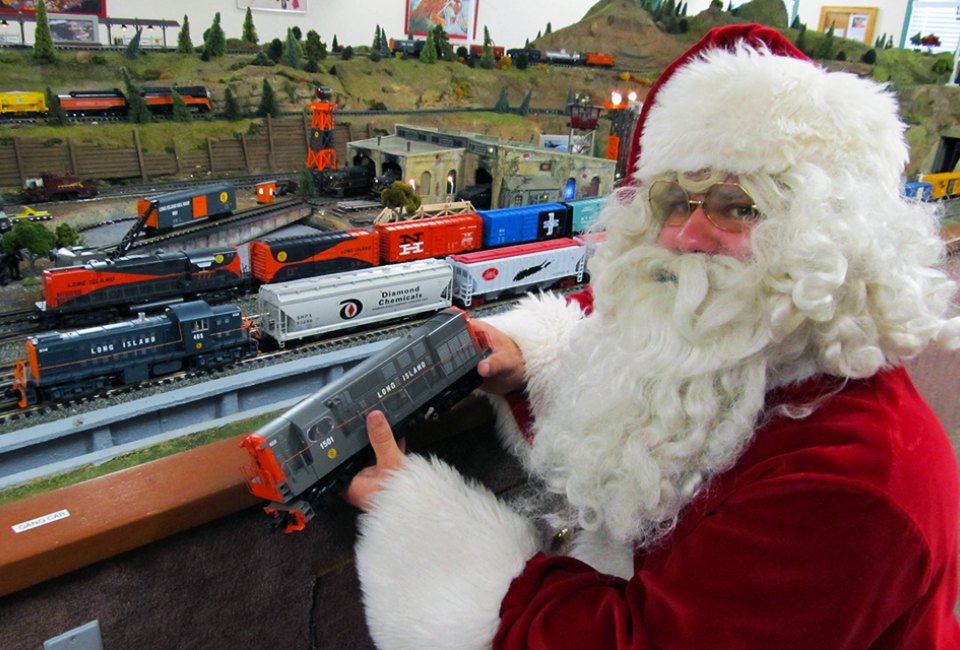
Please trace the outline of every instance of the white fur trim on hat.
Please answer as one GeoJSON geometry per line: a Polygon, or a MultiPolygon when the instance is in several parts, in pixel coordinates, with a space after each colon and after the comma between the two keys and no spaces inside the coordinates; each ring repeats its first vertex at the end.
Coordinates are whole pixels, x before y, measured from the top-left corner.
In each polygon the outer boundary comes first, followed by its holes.
{"type": "Polygon", "coordinates": [[[833,177],[868,175],[896,187],[908,156],[896,100],[878,84],[846,73],[828,72],[813,63],[740,45],[733,50],[711,49],[675,71],[662,85],[647,116],[640,142],[640,155],[635,175],[642,183],[667,172],[695,171],[709,168],[740,174],[780,174],[797,165],[807,163],[817,165],[833,177]]]}
{"type": "Polygon", "coordinates": [[[370,633],[379,650],[478,650],[490,647],[499,625],[499,608],[512,580],[522,572],[527,560],[538,551],[537,536],[532,525],[501,502],[487,489],[465,480],[457,471],[439,460],[410,455],[403,467],[385,481],[384,488],[373,497],[373,508],[359,519],[360,536],[356,546],[356,560],[370,633]]]}

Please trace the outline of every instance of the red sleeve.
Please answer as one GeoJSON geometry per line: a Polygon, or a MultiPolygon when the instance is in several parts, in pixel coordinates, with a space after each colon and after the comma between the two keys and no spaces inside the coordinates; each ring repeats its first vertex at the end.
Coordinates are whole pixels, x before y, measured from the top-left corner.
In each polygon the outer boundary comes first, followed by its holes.
{"type": "Polygon", "coordinates": [[[690,513],[668,542],[649,556],[637,558],[635,575],[628,581],[602,575],[574,559],[534,556],[514,581],[501,605],[501,625],[493,646],[498,650],[577,648],[582,650],[631,648],[704,649],[776,648],[780,650],[822,648],[867,648],[891,631],[887,628],[929,588],[930,574],[925,542],[911,521],[881,496],[837,480],[792,475],[754,482],[698,514],[690,513]]]}

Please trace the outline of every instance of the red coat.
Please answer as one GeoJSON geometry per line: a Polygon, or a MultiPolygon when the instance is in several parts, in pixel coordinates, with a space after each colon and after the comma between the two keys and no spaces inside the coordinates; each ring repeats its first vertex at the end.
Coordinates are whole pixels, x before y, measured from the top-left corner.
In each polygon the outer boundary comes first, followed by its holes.
{"type": "MultiPolygon", "coordinates": [[[[683,513],[674,532],[659,547],[635,556],[635,575],[628,581],[604,575],[568,557],[533,556],[512,584],[501,605],[501,621],[494,649],[618,648],[709,649],[935,649],[960,648],[960,630],[953,612],[957,594],[958,475],[954,452],[944,430],[903,369],[897,367],[865,380],[850,381],[804,420],[775,417],[762,426],[736,467],[717,477],[683,513]]],[[[836,378],[818,377],[769,395],[768,402],[807,402],[839,384],[836,378]]]]}

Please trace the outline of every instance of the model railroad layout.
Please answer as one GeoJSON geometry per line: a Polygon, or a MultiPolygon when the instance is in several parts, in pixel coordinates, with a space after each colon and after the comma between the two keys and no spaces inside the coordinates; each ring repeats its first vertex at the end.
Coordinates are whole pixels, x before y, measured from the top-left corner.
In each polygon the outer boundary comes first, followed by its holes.
{"type": "MultiPolygon", "coordinates": [[[[233,219],[284,206],[283,200],[237,212],[235,189],[228,184],[212,184],[141,199],[136,221],[125,239],[102,259],[74,266],[46,269],[42,275],[43,297],[32,315],[50,330],[27,336],[5,392],[21,408],[74,399],[176,373],[220,368],[267,351],[311,343],[322,338],[378,328],[401,319],[423,317],[454,305],[474,308],[489,300],[512,297],[529,290],[571,286],[582,282],[589,247],[576,237],[593,221],[605,198],[464,213],[295,237],[258,239],[238,247],[136,254],[133,243],[169,236],[195,228],[217,228],[233,219]],[[256,297],[255,308],[240,309],[235,300],[244,293],[256,297]]],[[[8,337],[23,337],[21,314],[8,337]]]]}

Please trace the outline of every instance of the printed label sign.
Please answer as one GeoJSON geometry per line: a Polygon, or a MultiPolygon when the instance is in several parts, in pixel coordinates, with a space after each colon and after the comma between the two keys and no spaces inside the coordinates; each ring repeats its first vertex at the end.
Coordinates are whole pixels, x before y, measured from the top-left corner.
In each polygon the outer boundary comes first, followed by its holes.
{"type": "Polygon", "coordinates": [[[19,533],[69,517],[71,513],[66,509],[58,511],[23,522],[11,526],[14,533],[19,533]]]}

